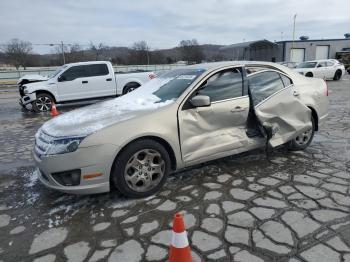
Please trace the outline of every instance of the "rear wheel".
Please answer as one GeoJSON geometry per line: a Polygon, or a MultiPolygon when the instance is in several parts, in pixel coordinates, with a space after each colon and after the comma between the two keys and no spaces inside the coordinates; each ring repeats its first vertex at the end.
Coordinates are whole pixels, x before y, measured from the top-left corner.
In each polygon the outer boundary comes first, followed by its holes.
{"type": "Polygon", "coordinates": [[[139,87],[140,87],[140,84],[136,83],[130,83],[126,85],[123,90],[123,94],[125,94],[129,93],[133,91],[139,87]]]}
{"type": "Polygon", "coordinates": [[[33,110],[36,112],[43,112],[50,111],[54,100],[52,96],[46,93],[39,93],[36,98],[36,100],[32,102],[33,110]]]}
{"type": "Polygon", "coordinates": [[[295,138],[291,141],[290,141],[288,145],[288,149],[292,151],[298,151],[306,149],[310,144],[311,143],[314,136],[315,130],[315,122],[312,116],[312,128],[311,128],[308,130],[307,130],[295,138]]]}
{"type": "Polygon", "coordinates": [[[111,179],[115,187],[124,195],[131,197],[146,197],[152,195],[160,189],[164,183],[170,171],[170,158],[168,153],[164,147],[159,143],[153,140],[147,139],[135,141],[126,147],[117,158],[114,163],[111,175],[111,179]]]}
{"type": "Polygon", "coordinates": [[[333,76],[333,80],[337,80],[336,81],[341,79],[342,73],[342,71],[341,70],[337,70],[335,73],[334,78],[333,76]]]}

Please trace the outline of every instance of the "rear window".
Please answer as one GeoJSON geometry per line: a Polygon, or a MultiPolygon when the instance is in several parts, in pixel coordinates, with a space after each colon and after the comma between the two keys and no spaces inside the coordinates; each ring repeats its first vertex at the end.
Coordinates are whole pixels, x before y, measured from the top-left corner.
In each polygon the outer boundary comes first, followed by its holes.
{"type": "Polygon", "coordinates": [[[108,68],[106,64],[94,64],[92,65],[87,65],[83,67],[85,67],[85,71],[86,77],[101,76],[108,75],[109,73],[108,68]]]}
{"type": "Polygon", "coordinates": [[[284,87],[284,83],[283,83],[279,73],[270,71],[265,71],[267,72],[263,72],[255,74],[249,77],[249,85],[251,94],[253,101],[254,106],[258,105],[260,103],[277,92],[283,89],[284,87]]]}

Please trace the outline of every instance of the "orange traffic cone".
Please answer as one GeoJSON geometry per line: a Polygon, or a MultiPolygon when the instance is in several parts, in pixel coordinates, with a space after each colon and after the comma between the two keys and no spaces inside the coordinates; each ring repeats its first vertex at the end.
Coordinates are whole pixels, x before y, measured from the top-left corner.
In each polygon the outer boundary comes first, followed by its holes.
{"type": "Polygon", "coordinates": [[[172,237],[169,256],[169,262],[193,262],[189,245],[187,234],[182,216],[180,213],[176,213],[174,217],[173,222],[173,228],[172,237]]]}
{"type": "Polygon", "coordinates": [[[50,113],[52,117],[58,116],[59,114],[59,113],[54,102],[53,104],[52,102],[51,111],[50,113]]]}

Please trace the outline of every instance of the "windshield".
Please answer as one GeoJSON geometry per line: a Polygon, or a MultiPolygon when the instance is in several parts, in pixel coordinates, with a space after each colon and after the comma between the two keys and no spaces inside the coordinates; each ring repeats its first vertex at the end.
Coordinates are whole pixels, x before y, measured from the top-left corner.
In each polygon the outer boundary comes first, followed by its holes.
{"type": "Polygon", "coordinates": [[[66,66],[63,66],[56,69],[56,70],[48,75],[49,78],[52,78],[56,76],[66,68],[66,66]]]}
{"type": "Polygon", "coordinates": [[[296,68],[315,68],[317,63],[318,62],[305,62],[301,63],[299,65],[298,64],[296,68]]]}
{"type": "Polygon", "coordinates": [[[202,69],[175,69],[162,74],[156,78],[148,82],[129,94],[125,95],[131,98],[129,99],[138,98],[153,98],[154,102],[158,103],[171,100],[176,100],[196,79],[206,70],[202,69]]]}

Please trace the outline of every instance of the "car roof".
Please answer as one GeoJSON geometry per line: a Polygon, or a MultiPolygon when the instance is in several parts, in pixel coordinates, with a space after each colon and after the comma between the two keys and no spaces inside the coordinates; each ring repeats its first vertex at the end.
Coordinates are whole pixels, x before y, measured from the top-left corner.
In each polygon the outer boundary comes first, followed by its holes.
{"type": "Polygon", "coordinates": [[[203,63],[191,65],[187,66],[188,69],[203,69],[209,71],[223,67],[232,66],[250,66],[248,65],[255,66],[270,66],[280,68],[278,67],[282,66],[276,63],[260,61],[225,61],[223,62],[217,62],[203,63]]]}
{"type": "Polygon", "coordinates": [[[108,63],[108,61],[86,61],[88,62],[84,62],[68,63],[64,65],[67,66],[71,66],[75,65],[73,66],[80,65],[87,65],[91,64],[104,63],[108,63]]]}

